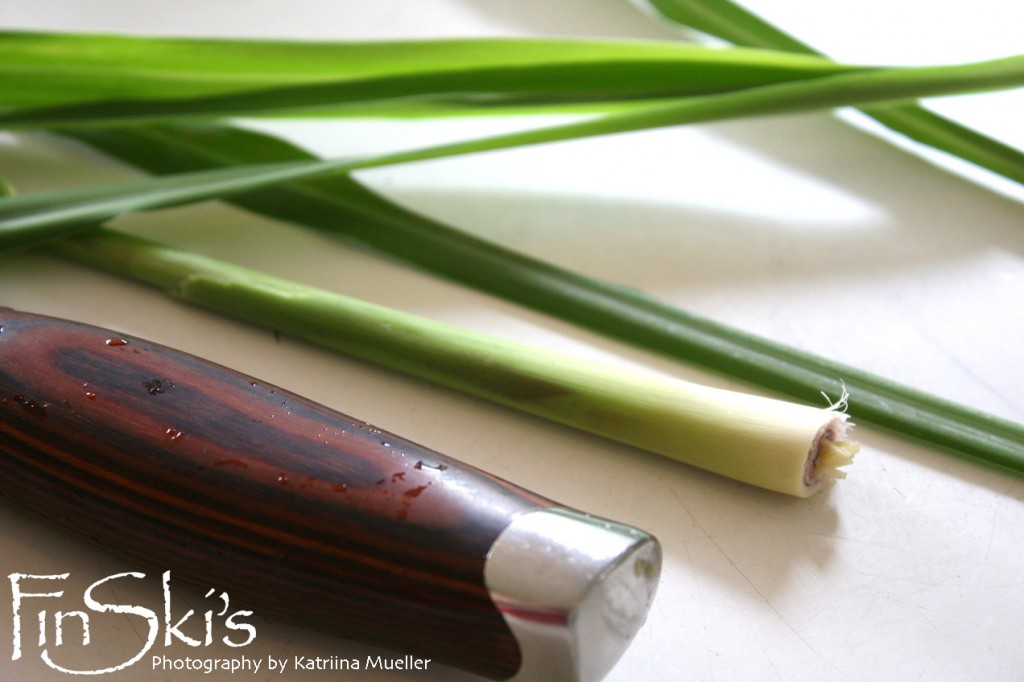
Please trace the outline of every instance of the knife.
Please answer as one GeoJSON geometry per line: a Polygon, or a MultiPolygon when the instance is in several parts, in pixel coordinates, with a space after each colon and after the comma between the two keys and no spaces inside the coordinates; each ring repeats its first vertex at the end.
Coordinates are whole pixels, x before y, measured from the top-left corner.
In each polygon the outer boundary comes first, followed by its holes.
{"type": "Polygon", "coordinates": [[[605,677],[646,619],[657,586],[661,560],[659,542],[645,531],[568,508],[466,464],[261,381],[182,352],[98,327],[0,308],[0,493],[128,559],[174,572],[175,578],[199,587],[222,584],[257,613],[407,653],[494,679],[592,682],[605,677]]]}

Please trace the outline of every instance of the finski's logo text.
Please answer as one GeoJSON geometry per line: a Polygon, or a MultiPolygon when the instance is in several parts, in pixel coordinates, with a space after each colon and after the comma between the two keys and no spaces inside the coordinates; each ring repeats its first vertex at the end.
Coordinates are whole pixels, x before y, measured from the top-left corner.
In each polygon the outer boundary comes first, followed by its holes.
{"type": "Polygon", "coordinates": [[[162,617],[154,610],[138,604],[110,603],[95,595],[103,586],[112,587],[117,581],[146,579],[145,573],[128,572],[111,575],[94,582],[85,589],[82,596],[83,609],[52,610],[54,600],[64,597],[63,586],[71,574],[39,575],[13,573],[9,575],[13,610],[13,660],[22,659],[24,641],[31,641],[22,631],[33,622],[38,623],[37,639],[40,659],[49,667],[65,673],[79,675],[97,675],[125,669],[141,660],[155,645],[162,629],[164,647],[179,643],[192,647],[209,647],[217,637],[229,647],[243,647],[253,642],[256,635],[255,626],[245,620],[254,614],[246,610],[230,611],[230,598],[227,592],[210,589],[204,596],[216,605],[199,615],[191,608],[178,617],[172,610],[171,573],[167,571],[162,574],[162,617]],[[116,614],[136,617],[145,622],[145,641],[136,653],[121,662],[99,669],[84,670],[65,667],[58,663],[60,646],[64,646],[70,630],[80,634],[81,647],[90,646],[90,622],[103,614],[116,614]],[[201,637],[189,636],[187,630],[201,637]]]}

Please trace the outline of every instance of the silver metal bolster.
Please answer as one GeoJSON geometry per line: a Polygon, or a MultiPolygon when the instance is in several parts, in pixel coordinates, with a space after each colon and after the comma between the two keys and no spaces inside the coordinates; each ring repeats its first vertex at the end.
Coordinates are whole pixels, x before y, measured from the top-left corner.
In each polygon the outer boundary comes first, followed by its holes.
{"type": "Polygon", "coordinates": [[[485,581],[493,600],[520,645],[522,666],[512,679],[535,682],[598,682],[610,671],[644,623],[656,590],[661,567],[661,550],[656,538],[638,529],[566,509],[552,508],[528,512],[516,517],[495,542],[485,563],[485,581]]]}

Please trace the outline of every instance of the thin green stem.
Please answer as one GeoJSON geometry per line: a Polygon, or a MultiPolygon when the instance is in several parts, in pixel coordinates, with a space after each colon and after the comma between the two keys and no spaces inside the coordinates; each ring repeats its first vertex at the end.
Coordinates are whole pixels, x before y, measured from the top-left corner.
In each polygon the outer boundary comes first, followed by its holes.
{"type": "Polygon", "coordinates": [[[126,213],[173,206],[245,192],[257,187],[324,174],[343,166],[345,162],[329,161],[302,161],[264,164],[258,167],[230,167],[173,176],[125,182],[97,187],[93,186],[18,196],[0,201],[0,249],[29,246],[84,229],[126,213]]]}
{"type": "Polygon", "coordinates": [[[353,170],[558,141],[713,121],[782,114],[915,98],[953,92],[983,91],[1024,85],[1024,55],[986,62],[963,65],[891,69],[843,74],[801,81],[775,84],[719,94],[685,98],[636,110],[596,117],[583,121],[380,156],[356,162],[346,170],[353,170]]]}

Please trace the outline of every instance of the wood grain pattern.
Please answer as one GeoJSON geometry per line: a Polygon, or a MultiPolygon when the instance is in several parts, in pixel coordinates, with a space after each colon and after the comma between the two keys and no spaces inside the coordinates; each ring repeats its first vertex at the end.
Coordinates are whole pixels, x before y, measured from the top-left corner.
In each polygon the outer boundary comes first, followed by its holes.
{"type": "Polygon", "coordinates": [[[513,515],[551,503],[457,461],[249,377],[183,353],[93,327],[0,308],[0,492],[135,562],[166,571],[203,589],[214,583],[256,612],[425,657],[499,680],[513,674],[519,666],[519,649],[483,586],[483,566],[488,549],[513,515]]]}

